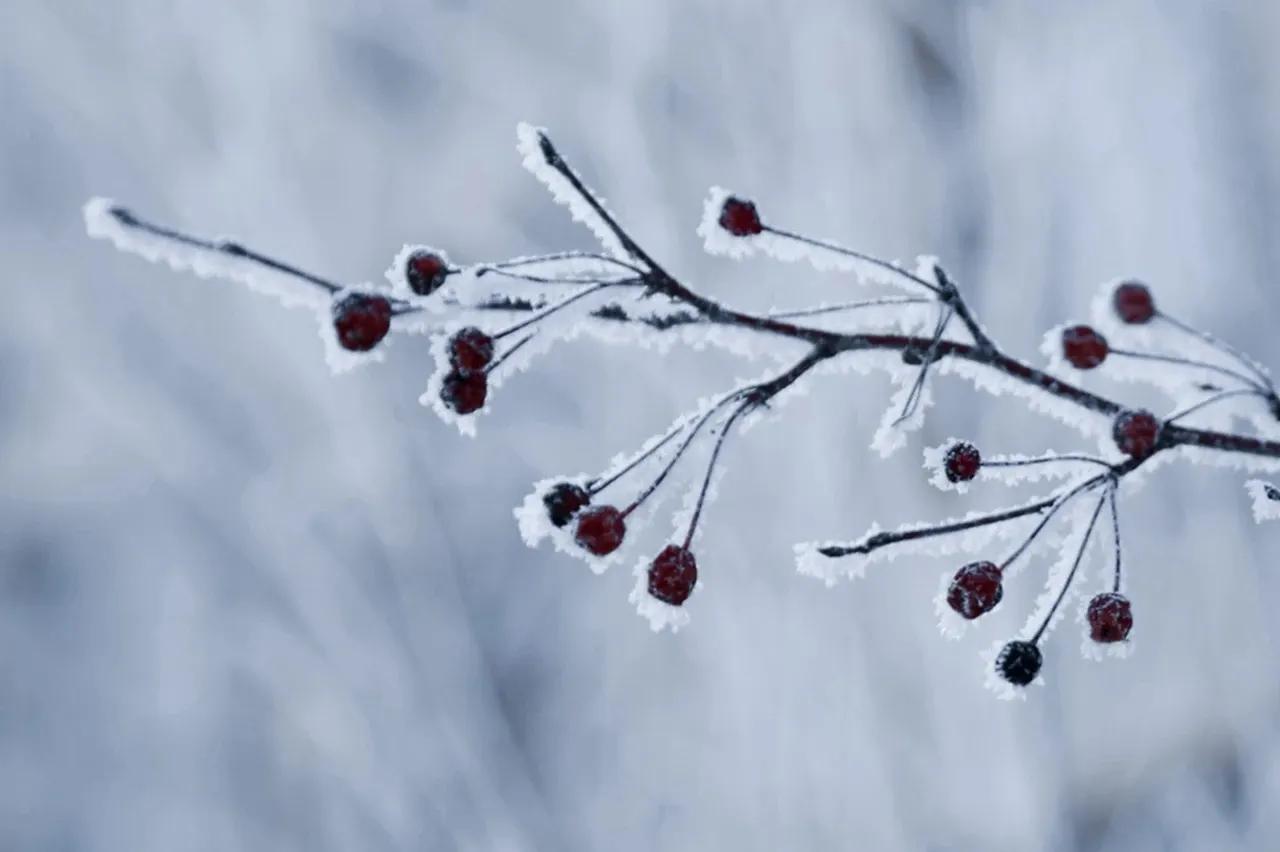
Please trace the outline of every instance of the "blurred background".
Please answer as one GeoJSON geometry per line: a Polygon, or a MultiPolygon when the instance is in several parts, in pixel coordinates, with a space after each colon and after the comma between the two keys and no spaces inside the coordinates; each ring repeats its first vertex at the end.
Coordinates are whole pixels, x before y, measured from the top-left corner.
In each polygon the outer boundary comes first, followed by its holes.
{"type": "Polygon", "coordinates": [[[1029,566],[989,624],[959,643],[938,636],[932,600],[948,561],[902,560],[832,589],[795,573],[791,545],[1011,499],[936,493],[919,472],[919,449],[960,433],[1002,452],[1081,448],[1073,434],[1017,405],[944,382],[926,428],[887,462],[866,450],[890,389],[882,377],[829,379],[730,446],[721,496],[707,514],[690,626],[655,635],[626,600],[633,580],[625,568],[595,578],[575,559],[522,546],[510,512],[536,479],[595,469],[662,428],[695,399],[760,371],[723,353],[563,345],[504,389],[473,441],[417,405],[430,368],[425,340],[397,340],[384,363],[331,376],[312,317],[236,286],[169,272],[84,237],[79,205],[99,193],[196,233],[221,233],[347,282],[376,281],[403,242],[430,242],[468,261],[592,245],[517,162],[515,122],[541,123],[658,259],[708,293],[738,304],[805,304],[845,293],[839,280],[760,260],[742,266],[704,256],[694,231],[709,184],[748,191],[779,222],[890,257],[939,254],[1001,344],[1032,359],[1044,329],[1086,313],[1099,282],[1124,274],[1146,277],[1163,305],[1280,365],[1273,272],[1280,264],[1280,5],[1180,2],[630,2],[5,0],[0,16],[0,842],[4,850],[1186,850],[1280,849],[1280,720],[1277,531],[1252,524],[1239,475],[1172,464],[1124,503],[1136,654],[1100,665],[1079,657],[1079,625],[1064,623],[1047,643],[1046,683],[1025,702],[997,702],[984,687],[980,651],[1020,627],[1047,563],[1029,566]]]}

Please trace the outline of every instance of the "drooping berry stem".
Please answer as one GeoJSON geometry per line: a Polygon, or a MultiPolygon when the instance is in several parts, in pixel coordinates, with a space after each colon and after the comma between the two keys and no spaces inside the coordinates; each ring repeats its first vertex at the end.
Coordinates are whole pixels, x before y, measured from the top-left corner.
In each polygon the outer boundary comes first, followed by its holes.
{"type": "Polygon", "coordinates": [[[628,279],[618,282],[600,282],[577,291],[558,301],[553,303],[541,311],[494,334],[493,339],[497,340],[535,324],[574,303],[586,297],[611,286],[630,284],[636,283],[640,279],[628,279]]]}
{"type": "Polygon", "coordinates": [[[481,264],[476,270],[475,277],[480,277],[491,271],[511,270],[526,266],[537,265],[565,260],[591,260],[617,266],[639,275],[643,275],[643,270],[636,266],[618,258],[599,253],[576,251],[563,251],[552,253],[515,258],[505,261],[481,264]]]}
{"type": "Polygon", "coordinates": [[[1250,388],[1246,389],[1234,389],[1220,392],[1176,412],[1163,421],[1166,425],[1225,399],[1242,396],[1255,396],[1266,399],[1268,395],[1264,392],[1256,389],[1250,388]]]}
{"type": "Polygon", "coordinates": [[[941,287],[889,261],[842,246],[838,244],[801,235],[787,230],[765,225],[763,231],[784,239],[826,250],[864,262],[888,271],[916,284],[940,296],[943,292],[941,287]]]}
{"type": "Polygon", "coordinates": [[[496,370],[499,366],[511,357],[520,349],[528,343],[535,337],[537,332],[535,331],[523,337],[504,352],[496,359],[489,364],[485,369],[485,373],[491,373],[496,370]]]}
{"type": "Polygon", "coordinates": [[[1114,535],[1114,571],[1113,592],[1117,593],[1121,592],[1122,573],[1122,558],[1121,537],[1116,494],[1118,484],[1113,481],[1107,495],[1110,506],[1111,522],[1114,535]]]}
{"type": "Polygon", "coordinates": [[[1024,553],[1042,532],[1052,518],[1075,496],[1096,486],[1105,479],[1107,475],[1098,475],[1082,482],[1063,493],[1055,500],[1046,513],[1028,536],[1000,565],[1001,571],[1005,570],[1024,553]]]}
{"type": "Polygon", "coordinates": [[[884,306],[898,306],[934,303],[933,299],[917,297],[886,297],[884,298],[858,301],[807,309],[770,312],[767,316],[776,319],[785,319],[807,317],[884,306]]]}
{"type": "Polygon", "coordinates": [[[938,346],[947,325],[954,313],[953,305],[946,304],[941,311],[928,346],[925,351],[919,371],[898,418],[894,422],[895,426],[912,416],[916,409],[930,368],[937,356],[938,346]]]}
{"type": "Polygon", "coordinates": [[[592,482],[587,492],[593,496],[599,493],[638,466],[657,452],[687,428],[688,420],[681,419],[674,424],[663,437],[651,446],[635,455],[622,467],[614,472],[604,479],[592,482]]]}
{"type": "Polygon", "coordinates": [[[1082,454],[1062,454],[1021,459],[992,459],[983,461],[983,467],[1004,467],[1008,468],[1033,466],[1063,462],[1085,462],[1104,467],[1110,469],[1110,464],[1104,460],[1099,458],[1082,454]]]}
{"type": "Polygon", "coordinates": [[[700,518],[718,459],[727,438],[737,420],[745,413],[760,404],[748,396],[730,415],[722,425],[712,450],[700,490],[683,544],[684,551],[689,549],[700,518]]]}
{"type": "Polygon", "coordinates": [[[1235,360],[1260,380],[1274,397],[1276,388],[1271,378],[1260,364],[1246,354],[1208,332],[1197,329],[1179,320],[1165,312],[1157,309],[1154,316],[1184,333],[1202,340],[1235,360]]]}
{"type": "Polygon", "coordinates": [[[1031,644],[1037,644],[1051,622],[1056,612],[1065,598],[1075,577],[1090,542],[1093,531],[1104,504],[1108,498],[1110,491],[1100,498],[1094,510],[1070,570],[1057,596],[1041,624],[1031,639],[1031,644]]]}
{"type": "Polygon", "coordinates": [[[1255,379],[1223,366],[1197,360],[1159,353],[1149,353],[1123,349],[1110,348],[1110,354],[1115,356],[1173,364],[1207,370],[1230,377],[1242,382],[1258,391],[1265,394],[1267,389],[1261,386],[1255,379]]]}

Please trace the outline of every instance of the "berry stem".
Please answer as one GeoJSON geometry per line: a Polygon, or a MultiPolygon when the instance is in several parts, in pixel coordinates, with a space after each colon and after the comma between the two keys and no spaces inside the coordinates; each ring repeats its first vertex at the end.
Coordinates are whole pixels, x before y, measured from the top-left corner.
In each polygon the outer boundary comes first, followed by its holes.
{"type": "Polygon", "coordinates": [[[1116,495],[1118,485],[1114,480],[1107,494],[1110,507],[1111,521],[1114,534],[1114,573],[1113,592],[1117,593],[1121,592],[1122,569],[1121,550],[1121,538],[1116,495]]]}
{"type": "Polygon", "coordinates": [[[936,357],[938,346],[946,327],[954,312],[954,306],[947,303],[941,311],[932,336],[924,355],[923,362],[898,418],[894,421],[893,425],[897,425],[910,417],[915,411],[919,401],[929,369],[936,357]]]}
{"type": "Polygon", "coordinates": [[[892,262],[826,241],[804,236],[796,233],[766,225],[761,230],[785,239],[819,248],[868,263],[893,273],[925,288],[936,295],[942,295],[943,291],[941,287],[912,273],[892,262]]]}
{"type": "Polygon", "coordinates": [[[933,304],[933,299],[918,297],[887,297],[885,298],[859,301],[807,309],[777,312],[770,312],[767,316],[774,319],[798,318],[882,306],[895,306],[915,304],[933,304]]]}
{"type": "Polygon", "coordinates": [[[587,490],[590,495],[594,496],[599,493],[625,475],[666,445],[686,428],[688,424],[687,420],[681,419],[676,422],[660,440],[650,447],[638,453],[622,467],[602,480],[593,480],[587,490]]]}
{"type": "Polygon", "coordinates": [[[1083,462],[1095,464],[1110,469],[1110,464],[1102,459],[1081,454],[1064,454],[1058,455],[1018,459],[984,459],[981,467],[1020,467],[1061,462],[1083,462]]]}
{"type": "Polygon", "coordinates": [[[1051,622],[1054,615],[1062,603],[1077,573],[1088,546],[1099,515],[1111,491],[1107,491],[1099,500],[1094,510],[1071,568],[1058,595],[1037,631],[1029,641],[1033,644],[1037,644],[1051,622]]]}
{"type": "Polygon", "coordinates": [[[1263,367],[1244,353],[1224,341],[1209,333],[1195,328],[1181,321],[1162,311],[1156,310],[1156,316],[1173,327],[1189,335],[1200,339],[1232,358],[1256,376],[1274,396],[1275,388],[1272,380],[1263,367]]]}
{"type": "Polygon", "coordinates": [[[513,355],[522,347],[532,340],[537,332],[535,331],[522,338],[513,345],[499,357],[488,365],[484,371],[487,374],[494,372],[499,366],[513,355]]]}
{"type": "Polygon", "coordinates": [[[1262,391],[1254,389],[1234,389],[1220,392],[1183,409],[1171,415],[1163,421],[1167,423],[1171,423],[1219,401],[1238,396],[1256,396],[1266,399],[1267,395],[1262,391]]]}
{"type": "Polygon", "coordinates": [[[1111,348],[1109,353],[1114,356],[1127,357],[1136,359],[1154,361],[1204,369],[1233,378],[1246,384],[1261,393],[1265,394],[1267,390],[1252,378],[1228,368],[1206,362],[1175,356],[1156,353],[1147,353],[1123,349],[1111,348]]]}
{"type": "Polygon", "coordinates": [[[478,267],[475,274],[479,277],[491,271],[498,271],[565,260],[592,260],[622,267],[638,275],[643,275],[643,270],[636,266],[618,258],[599,253],[576,251],[563,251],[547,254],[521,257],[499,262],[483,264],[478,267]]]}
{"type": "Polygon", "coordinates": [[[722,426],[713,448],[712,452],[683,544],[683,548],[687,551],[691,544],[707,495],[716,464],[725,442],[736,421],[748,410],[760,404],[762,404],[749,397],[741,403],[731,414],[722,426]]]}
{"type": "Polygon", "coordinates": [[[1000,566],[1002,572],[1027,550],[1044,529],[1057,512],[1079,493],[1089,490],[1105,479],[1107,475],[1099,475],[1083,481],[1059,496],[1030,534],[1000,566]]]}
{"type": "Polygon", "coordinates": [[[822,555],[834,558],[849,555],[867,555],[886,546],[908,541],[939,536],[1004,522],[1044,511],[1053,506],[1057,498],[1051,497],[1021,506],[955,522],[873,534],[860,541],[847,545],[833,545],[818,549],[822,555]]]}
{"type": "Polygon", "coordinates": [[[602,282],[591,285],[575,292],[557,302],[553,303],[541,311],[493,335],[493,340],[498,340],[532,325],[540,321],[579,300],[616,284],[632,283],[638,279],[632,279],[621,282],[602,282]]]}
{"type": "Polygon", "coordinates": [[[574,276],[558,277],[542,276],[503,269],[489,269],[488,271],[509,279],[545,284],[562,284],[567,285],[584,284],[621,283],[639,280],[635,278],[627,279],[613,279],[605,280],[598,277],[586,277],[574,276]]]}

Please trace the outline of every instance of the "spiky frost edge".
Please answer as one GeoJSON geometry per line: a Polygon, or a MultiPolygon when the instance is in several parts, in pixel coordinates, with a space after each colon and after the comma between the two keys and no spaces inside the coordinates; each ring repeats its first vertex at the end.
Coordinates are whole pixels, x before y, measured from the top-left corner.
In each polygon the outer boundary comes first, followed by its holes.
{"type": "MultiPolygon", "coordinates": [[[[630,259],[630,255],[608,225],[561,174],[547,163],[541,149],[539,134],[546,134],[546,129],[523,122],[517,124],[517,151],[522,155],[522,166],[549,190],[555,202],[566,207],[574,220],[580,222],[588,228],[607,252],[622,260],[630,259]]],[[[588,188],[603,207],[607,208],[605,201],[599,194],[588,188]]]]}
{"type": "Polygon", "coordinates": [[[1245,488],[1251,499],[1251,505],[1253,517],[1256,523],[1260,524],[1268,521],[1280,519],[1280,501],[1273,499],[1267,495],[1267,489],[1278,490],[1272,483],[1259,479],[1252,479],[1245,482],[1245,488]]]}

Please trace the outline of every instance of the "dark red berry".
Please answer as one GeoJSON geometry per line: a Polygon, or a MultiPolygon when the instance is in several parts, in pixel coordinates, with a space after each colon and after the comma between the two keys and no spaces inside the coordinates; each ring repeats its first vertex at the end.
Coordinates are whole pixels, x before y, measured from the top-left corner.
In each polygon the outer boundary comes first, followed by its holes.
{"type": "Polygon", "coordinates": [[[581,547],[598,556],[604,556],[616,550],[621,544],[625,535],[625,521],[620,511],[612,506],[605,505],[591,508],[579,513],[574,538],[581,547]]]}
{"type": "Polygon", "coordinates": [[[947,479],[952,483],[967,482],[975,478],[981,466],[981,456],[979,450],[971,444],[964,442],[956,442],[946,452],[944,458],[944,472],[947,479]]]}
{"type": "Polygon", "coordinates": [[[1109,352],[1108,343],[1102,335],[1087,325],[1077,325],[1063,330],[1062,337],[1063,354],[1066,360],[1078,369],[1084,370],[1093,369],[1104,362],[1109,352]]]}
{"type": "Polygon", "coordinates": [[[455,370],[447,374],[443,381],[440,395],[442,400],[448,408],[461,415],[467,415],[475,412],[484,406],[487,394],[487,376],[482,372],[459,371],[455,370]]]}
{"type": "Polygon", "coordinates": [[[1125,454],[1134,458],[1143,458],[1150,454],[1158,443],[1162,428],[1159,420],[1149,412],[1142,410],[1123,412],[1115,419],[1113,427],[1113,438],[1118,448],[1125,454]]]}
{"type": "Polygon", "coordinates": [[[648,590],[650,595],[673,606],[680,606],[688,599],[697,581],[697,567],[695,558],[689,550],[676,545],[667,545],[652,562],[648,572],[648,590]]]}
{"type": "Polygon", "coordinates": [[[455,333],[449,342],[449,359],[452,366],[458,371],[482,371],[492,360],[494,352],[494,339],[476,327],[466,327],[455,333]]]}
{"type": "Polygon", "coordinates": [[[368,351],[377,345],[389,332],[392,309],[389,301],[382,296],[356,293],[351,293],[336,301],[332,308],[333,323],[339,344],[349,351],[368,351]]]}
{"type": "Polygon", "coordinates": [[[1007,643],[996,658],[996,669],[1005,680],[1017,686],[1027,686],[1036,678],[1042,666],[1043,655],[1035,644],[1019,640],[1014,640],[1007,643]]]}
{"type": "Polygon", "coordinates": [[[590,503],[590,495],[586,490],[577,484],[566,482],[562,482],[555,485],[543,495],[543,502],[552,523],[558,528],[564,527],[573,516],[584,506],[590,503]]]}
{"type": "Polygon", "coordinates": [[[1145,324],[1152,319],[1156,311],[1153,298],[1148,287],[1138,281],[1128,281],[1117,286],[1113,294],[1113,306],[1117,314],[1125,324],[1145,324]]]}
{"type": "Polygon", "coordinates": [[[1102,643],[1112,643],[1126,640],[1133,625],[1133,620],[1130,601],[1124,596],[1118,593],[1104,593],[1096,596],[1090,601],[1087,610],[1087,619],[1090,626],[1090,635],[1094,641],[1102,643]]]}
{"type": "Polygon", "coordinates": [[[948,589],[947,602],[952,609],[966,619],[972,620],[994,609],[1002,599],[1002,572],[999,567],[987,560],[966,565],[958,570],[948,589]]]}
{"type": "Polygon", "coordinates": [[[753,202],[731,196],[724,201],[719,219],[720,226],[734,236],[741,237],[757,235],[763,230],[761,221],[753,202]]]}
{"type": "Polygon", "coordinates": [[[444,284],[449,272],[447,264],[440,255],[424,250],[417,250],[408,257],[405,270],[406,278],[411,289],[416,295],[428,296],[444,284]]]}

